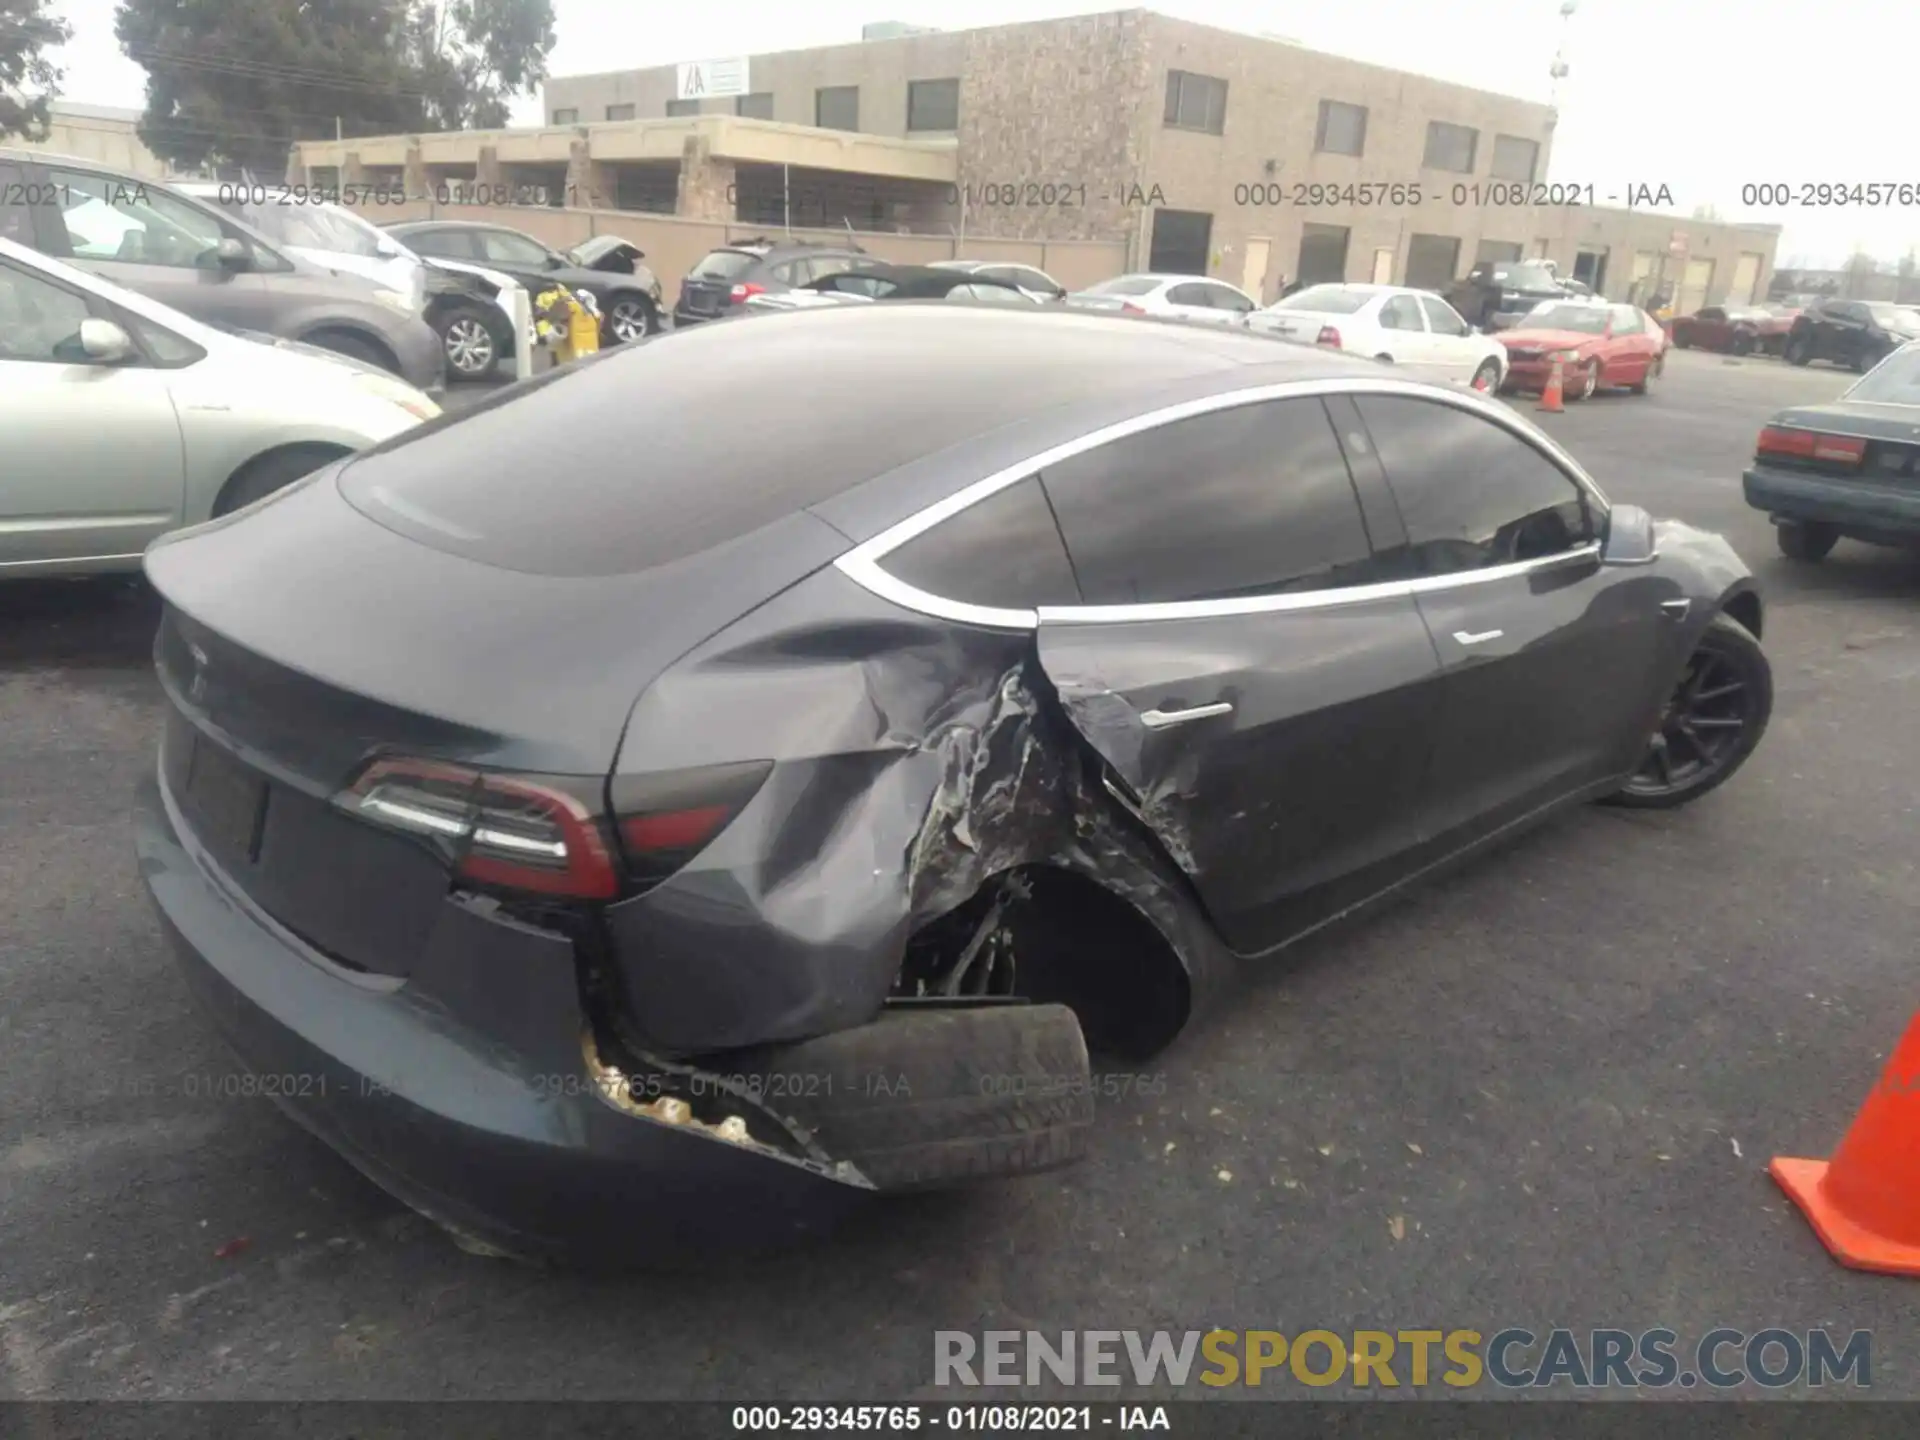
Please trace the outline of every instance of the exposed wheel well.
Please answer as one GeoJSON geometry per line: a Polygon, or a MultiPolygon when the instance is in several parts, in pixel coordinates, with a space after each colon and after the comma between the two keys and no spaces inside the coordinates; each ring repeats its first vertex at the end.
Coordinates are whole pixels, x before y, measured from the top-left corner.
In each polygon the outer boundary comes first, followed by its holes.
{"type": "Polygon", "coordinates": [[[957,995],[1017,995],[1034,1003],[1063,1003],[1076,1013],[1091,1052],[1130,1060],[1147,1058],[1169,1044],[1186,1024],[1192,1001],[1190,978],[1172,945],[1134,905],[1093,879],[1056,865],[1023,866],[995,877],[963,905],[927,925],[911,939],[896,994],[938,994],[950,985],[957,995]]]}
{"type": "Polygon", "coordinates": [[[1745,591],[1728,598],[1723,607],[1724,612],[1739,623],[1756,639],[1762,638],[1763,611],[1759,595],[1752,591],[1745,591]]]}

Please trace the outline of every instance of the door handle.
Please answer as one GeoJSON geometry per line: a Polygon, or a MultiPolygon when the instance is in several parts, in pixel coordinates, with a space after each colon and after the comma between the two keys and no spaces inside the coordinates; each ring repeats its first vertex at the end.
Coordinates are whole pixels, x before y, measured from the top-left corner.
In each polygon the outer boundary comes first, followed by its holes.
{"type": "Polygon", "coordinates": [[[1676,621],[1684,620],[1689,612],[1691,603],[1690,599],[1682,598],[1660,602],[1660,608],[1670,618],[1676,621]]]}
{"type": "Polygon", "coordinates": [[[1453,638],[1460,644],[1464,646],[1476,645],[1500,638],[1505,634],[1503,630],[1495,629],[1486,632],[1474,633],[1463,631],[1453,632],[1453,638]]]}
{"type": "Polygon", "coordinates": [[[1141,713],[1142,724],[1151,729],[1157,730],[1188,722],[1232,713],[1234,708],[1230,702],[1219,702],[1190,708],[1170,711],[1155,709],[1141,713]]]}

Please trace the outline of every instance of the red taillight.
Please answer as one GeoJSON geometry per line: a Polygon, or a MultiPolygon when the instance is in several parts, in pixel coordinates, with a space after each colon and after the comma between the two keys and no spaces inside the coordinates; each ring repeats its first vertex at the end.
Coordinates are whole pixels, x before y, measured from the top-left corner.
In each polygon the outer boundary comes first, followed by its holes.
{"type": "Polygon", "coordinates": [[[609,789],[613,811],[619,816],[617,832],[629,876],[639,883],[655,883],[670,876],[700,853],[726,828],[756,794],[772,768],[771,762],[758,761],[649,775],[615,775],[609,789]]]}
{"type": "Polygon", "coordinates": [[[457,875],[475,882],[530,893],[586,899],[611,899],[620,892],[620,879],[602,825],[582,798],[550,782],[480,772],[438,762],[410,759],[385,759],[374,762],[337,801],[346,810],[379,825],[431,841],[457,875]]]}
{"type": "Polygon", "coordinates": [[[765,294],[765,287],[759,284],[747,282],[733,285],[731,291],[731,299],[734,304],[742,303],[751,296],[765,294]]]}
{"type": "Polygon", "coordinates": [[[1861,439],[1823,434],[1809,430],[1769,425],[1761,431],[1756,447],[1756,456],[1772,455],[1844,464],[1860,464],[1864,458],[1866,442],[1861,439]]]}
{"type": "Polygon", "coordinates": [[[620,825],[621,839],[630,851],[644,854],[697,849],[711,839],[725,823],[732,813],[727,806],[713,805],[684,810],[638,815],[623,820],[620,825]]]}
{"type": "Polygon", "coordinates": [[[1315,342],[1316,345],[1338,349],[1342,348],[1342,338],[1338,330],[1331,326],[1323,326],[1320,330],[1315,342]]]}

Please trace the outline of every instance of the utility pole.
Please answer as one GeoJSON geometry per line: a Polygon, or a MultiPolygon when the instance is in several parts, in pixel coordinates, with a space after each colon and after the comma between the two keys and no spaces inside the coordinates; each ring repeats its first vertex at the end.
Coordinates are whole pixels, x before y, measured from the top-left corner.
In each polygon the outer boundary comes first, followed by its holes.
{"type": "Polygon", "coordinates": [[[1549,73],[1553,83],[1550,95],[1550,106],[1557,117],[1561,83],[1569,73],[1570,68],[1565,58],[1566,48],[1565,37],[1569,28],[1568,24],[1578,7],[1578,0],[1562,0],[1559,9],[1562,22],[1562,43],[1554,58],[1549,73]]]}

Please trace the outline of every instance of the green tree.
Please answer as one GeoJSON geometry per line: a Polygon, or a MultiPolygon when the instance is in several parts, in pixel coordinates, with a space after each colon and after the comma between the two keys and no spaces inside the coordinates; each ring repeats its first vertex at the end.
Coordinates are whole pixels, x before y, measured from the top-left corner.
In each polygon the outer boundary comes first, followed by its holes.
{"type": "Polygon", "coordinates": [[[551,0],[465,0],[443,7],[411,0],[121,0],[115,31],[126,53],[148,71],[147,104],[140,134],[154,152],[180,165],[278,176],[285,167],[288,146],[298,140],[503,124],[514,95],[538,86],[554,39],[551,0]]]}
{"type": "Polygon", "coordinates": [[[45,139],[49,101],[61,77],[61,71],[43,53],[71,36],[71,26],[48,13],[47,0],[0,0],[0,140],[16,134],[31,140],[45,139]]]}

